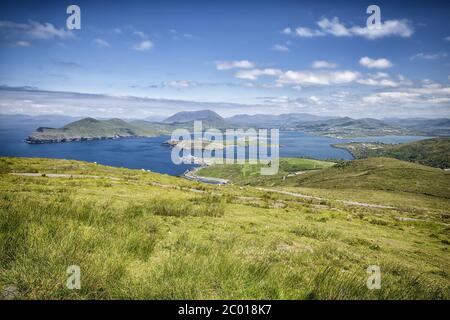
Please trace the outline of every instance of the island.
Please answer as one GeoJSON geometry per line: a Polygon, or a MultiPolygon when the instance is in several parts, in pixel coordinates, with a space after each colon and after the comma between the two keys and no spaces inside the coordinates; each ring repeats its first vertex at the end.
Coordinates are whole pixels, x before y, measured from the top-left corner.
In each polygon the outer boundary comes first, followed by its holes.
{"type": "Polygon", "coordinates": [[[137,123],[128,123],[121,119],[99,120],[91,118],[86,118],[70,123],[61,128],[55,128],[41,127],[27,137],[26,142],[31,144],[42,143],[52,143],[76,141],[100,140],[138,137],[147,137],[156,135],[161,132],[156,128],[152,127],[151,123],[145,123],[141,122],[137,123]]]}

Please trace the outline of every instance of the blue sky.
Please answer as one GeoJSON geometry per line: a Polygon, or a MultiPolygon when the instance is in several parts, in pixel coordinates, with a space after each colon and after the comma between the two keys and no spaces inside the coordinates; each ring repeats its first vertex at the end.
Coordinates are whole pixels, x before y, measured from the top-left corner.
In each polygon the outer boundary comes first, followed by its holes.
{"type": "Polygon", "coordinates": [[[81,116],[99,116],[142,117],[168,115],[176,111],[209,108],[226,116],[241,113],[267,113],[306,112],[315,114],[381,117],[389,116],[402,117],[418,116],[433,117],[450,116],[450,5],[443,1],[342,1],[118,1],[79,1],[72,3],[61,1],[2,1],[0,16],[0,113],[19,113],[36,114],[51,113],[81,116]],[[381,9],[381,28],[375,32],[366,28],[366,7],[376,3],[381,9]],[[81,30],[67,30],[66,25],[68,4],[77,4],[81,9],[81,30]]]}

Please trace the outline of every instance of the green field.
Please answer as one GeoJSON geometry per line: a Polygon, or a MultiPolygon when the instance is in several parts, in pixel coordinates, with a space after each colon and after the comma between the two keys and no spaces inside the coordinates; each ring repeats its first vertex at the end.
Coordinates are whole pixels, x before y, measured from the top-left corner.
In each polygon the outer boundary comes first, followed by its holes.
{"type": "Polygon", "coordinates": [[[263,164],[248,164],[242,165],[238,164],[224,165],[215,165],[203,168],[198,171],[198,175],[202,176],[220,178],[231,180],[235,184],[259,186],[271,186],[285,184],[286,180],[291,180],[293,177],[306,171],[320,170],[334,165],[335,163],[327,161],[299,158],[280,158],[279,169],[278,174],[266,176],[261,175],[261,167],[266,166],[263,164]]]}
{"type": "MultiPolygon", "coordinates": [[[[418,201],[407,207],[382,209],[346,204],[333,199],[323,200],[302,198],[259,190],[253,187],[205,185],[170,176],[66,160],[0,158],[0,288],[15,286],[17,290],[15,298],[34,299],[101,299],[116,298],[139,299],[407,299],[450,299],[450,269],[448,211],[448,200],[438,187],[434,196],[419,194],[420,190],[402,191],[402,198],[433,197],[444,206],[429,206],[418,201]],[[382,273],[382,289],[369,291],[366,286],[368,265],[379,265],[382,273]],[[66,289],[66,267],[77,264],[81,269],[81,290],[66,289]]],[[[326,192],[334,190],[314,187],[311,192],[326,192]]],[[[380,191],[395,198],[396,191],[380,191]]]]}

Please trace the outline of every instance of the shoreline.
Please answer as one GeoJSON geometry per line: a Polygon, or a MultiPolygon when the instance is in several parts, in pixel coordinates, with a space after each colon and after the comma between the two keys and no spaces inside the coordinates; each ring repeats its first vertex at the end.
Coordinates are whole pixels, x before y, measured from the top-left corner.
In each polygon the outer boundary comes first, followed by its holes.
{"type": "Polygon", "coordinates": [[[200,176],[196,174],[197,172],[208,165],[200,165],[202,166],[191,168],[193,169],[187,170],[185,171],[182,176],[186,179],[193,181],[201,182],[203,183],[220,185],[229,184],[230,182],[229,180],[225,179],[209,177],[200,176]]]}

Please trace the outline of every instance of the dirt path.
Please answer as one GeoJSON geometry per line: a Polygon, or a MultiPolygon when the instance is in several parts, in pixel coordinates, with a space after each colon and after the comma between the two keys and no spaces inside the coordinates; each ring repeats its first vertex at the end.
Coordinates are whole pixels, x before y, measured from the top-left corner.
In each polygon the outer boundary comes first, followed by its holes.
{"type": "Polygon", "coordinates": [[[228,184],[230,180],[225,179],[209,177],[206,177],[197,175],[197,172],[203,167],[199,167],[190,170],[184,173],[184,177],[189,180],[201,182],[211,184],[221,184],[219,185],[228,184]]]}
{"type": "MultiPolygon", "coordinates": [[[[271,192],[288,195],[301,198],[318,200],[327,201],[332,199],[330,199],[324,198],[297,193],[286,191],[279,190],[275,189],[261,188],[256,188],[256,189],[267,192],[271,192]]],[[[365,207],[372,208],[391,209],[395,209],[395,207],[382,205],[373,204],[357,202],[356,201],[338,200],[332,200],[334,201],[350,205],[365,207]]]]}
{"type": "Polygon", "coordinates": [[[119,178],[113,177],[103,176],[87,175],[67,174],[55,174],[49,173],[45,174],[39,173],[11,173],[9,174],[17,176],[38,177],[61,178],[89,178],[98,179],[105,178],[113,180],[120,180],[119,178]]]}

